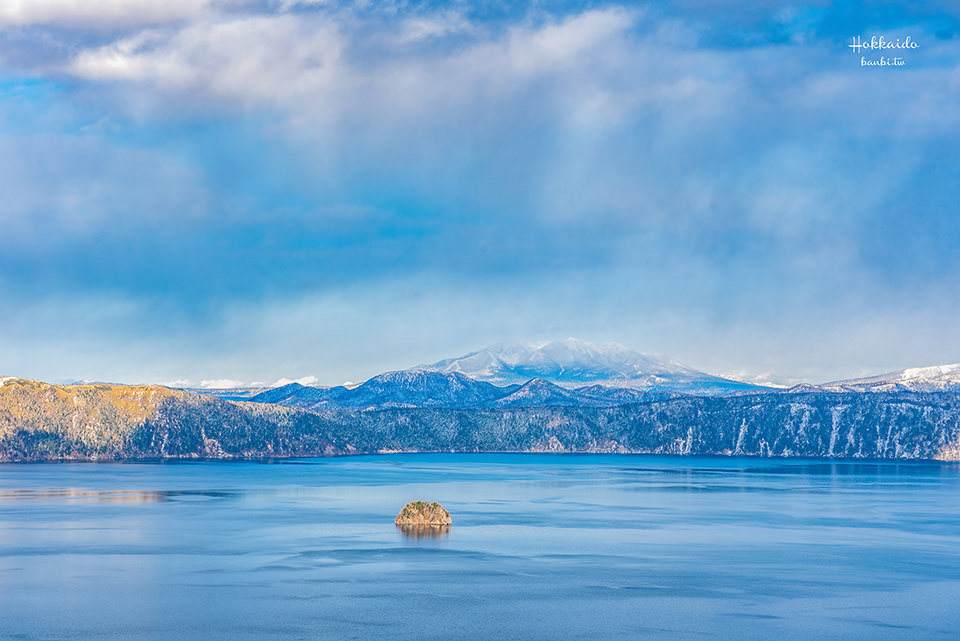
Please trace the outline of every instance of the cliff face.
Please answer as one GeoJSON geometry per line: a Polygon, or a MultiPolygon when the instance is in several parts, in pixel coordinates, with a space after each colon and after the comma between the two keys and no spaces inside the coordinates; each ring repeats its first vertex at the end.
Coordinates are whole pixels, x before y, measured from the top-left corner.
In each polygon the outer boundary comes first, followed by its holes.
{"type": "Polygon", "coordinates": [[[387,451],[463,451],[648,452],[678,454],[726,454],[730,455],[960,459],[960,393],[770,393],[723,397],[685,397],[613,407],[526,407],[503,409],[404,408],[400,409],[313,411],[253,403],[239,403],[158,387],[93,385],[61,386],[18,380],[0,385],[0,461],[83,460],[111,460],[135,458],[245,458],[298,456],[326,456],[387,451]]]}
{"type": "Polygon", "coordinates": [[[18,379],[6,381],[0,388],[0,461],[89,460],[115,460],[137,458],[216,458],[315,455],[334,455],[351,451],[345,441],[332,437],[329,424],[316,415],[285,408],[245,403],[237,403],[157,386],[87,385],[61,386],[18,379]],[[344,447],[342,451],[333,444],[335,440],[344,447]]]}
{"type": "Polygon", "coordinates": [[[389,410],[352,415],[348,422],[353,433],[374,449],[401,449],[473,451],[638,452],[677,454],[702,454],[860,458],[933,458],[956,459],[960,440],[960,396],[952,394],[766,394],[734,397],[684,398],[609,408],[522,408],[499,410],[389,410]]]}
{"type": "Polygon", "coordinates": [[[185,393],[160,387],[146,386],[80,385],[62,386],[21,379],[6,380],[0,388],[0,460],[45,460],[61,458],[75,458],[118,457],[127,450],[132,433],[150,417],[155,415],[158,407],[169,400],[177,402],[186,397],[185,393]]]}

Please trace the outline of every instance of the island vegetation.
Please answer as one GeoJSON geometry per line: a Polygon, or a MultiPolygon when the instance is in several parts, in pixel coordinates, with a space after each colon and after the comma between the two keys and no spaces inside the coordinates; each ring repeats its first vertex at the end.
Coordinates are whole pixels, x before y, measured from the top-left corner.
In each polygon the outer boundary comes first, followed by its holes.
{"type": "Polygon", "coordinates": [[[418,500],[407,503],[400,511],[395,519],[395,524],[399,526],[447,526],[452,524],[451,514],[437,502],[428,503],[418,500]]]}

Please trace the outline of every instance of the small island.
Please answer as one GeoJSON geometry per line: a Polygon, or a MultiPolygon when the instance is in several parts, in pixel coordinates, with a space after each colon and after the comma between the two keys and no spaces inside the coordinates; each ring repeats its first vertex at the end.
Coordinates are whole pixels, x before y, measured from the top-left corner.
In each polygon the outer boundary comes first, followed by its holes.
{"type": "Polygon", "coordinates": [[[424,501],[412,501],[405,505],[398,514],[394,522],[400,528],[414,527],[435,526],[439,527],[452,525],[451,514],[437,502],[428,503],[424,501]]]}

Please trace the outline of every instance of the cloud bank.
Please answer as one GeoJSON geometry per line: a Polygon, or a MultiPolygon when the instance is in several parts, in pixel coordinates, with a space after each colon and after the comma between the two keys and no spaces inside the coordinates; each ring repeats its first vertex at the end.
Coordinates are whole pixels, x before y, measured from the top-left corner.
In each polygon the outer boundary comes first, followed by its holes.
{"type": "Polygon", "coordinates": [[[561,4],[554,7],[459,3],[216,2],[179,0],[171,3],[41,1],[0,8],[0,182],[0,309],[6,370],[48,378],[271,380],[304,374],[332,384],[473,349],[492,341],[577,335],[669,354],[700,368],[778,380],[837,378],[893,368],[960,360],[960,335],[950,329],[957,305],[950,294],[960,276],[957,167],[960,126],[960,50],[957,12],[946,5],[906,9],[895,3],[836,7],[782,3],[561,4]],[[850,37],[878,32],[920,42],[903,69],[865,69],[847,45],[850,37]],[[66,353],[95,344],[100,357],[32,358],[60,339],[66,353]],[[87,316],[64,327],[74,308],[87,316]]]}

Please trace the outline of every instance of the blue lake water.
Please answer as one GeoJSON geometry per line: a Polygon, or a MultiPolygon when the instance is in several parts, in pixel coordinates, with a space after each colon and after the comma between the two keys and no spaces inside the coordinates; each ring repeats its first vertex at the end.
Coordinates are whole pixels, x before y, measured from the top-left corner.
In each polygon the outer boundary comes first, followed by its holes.
{"type": "Polygon", "coordinates": [[[960,638],[960,466],[954,464],[599,455],[459,455],[437,454],[298,460],[271,463],[231,462],[0,465],[0,639],[86,640],[101,639],[418,639],[768,639],[923,640],[960,638]],[[410,538],[395,528],[393,518],[405,502],[415,499],[438,500],[453,514],[454,525],[444,537],[410,538]]]}

